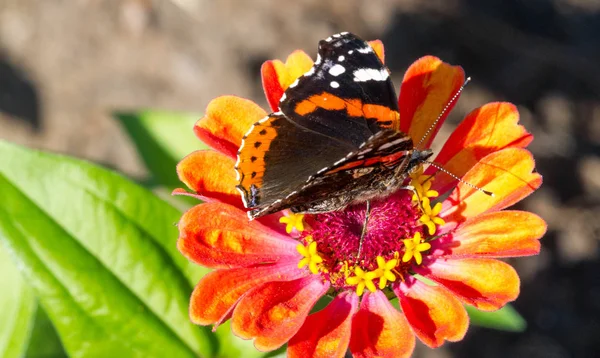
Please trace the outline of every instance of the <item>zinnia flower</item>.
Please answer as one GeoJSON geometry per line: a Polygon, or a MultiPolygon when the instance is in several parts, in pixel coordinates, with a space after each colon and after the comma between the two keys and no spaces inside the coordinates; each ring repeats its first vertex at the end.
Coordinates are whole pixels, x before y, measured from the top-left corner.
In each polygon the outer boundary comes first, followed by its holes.
{"type": "MultiPolygon", "coordinates": [[[[177,169],[181,179],[204,203],[193,207],[183,215],[179,223],[179,249],[190,260],[215,270],[201,279],[191,295],[190,316],[195,324],[216,326],[231,318],[233,334],[253,341],[260,351],[273,350],[287,343],[289,357],[342,357],[348,349],[357,357],[405,357],[413,352],[416,336],[431,348],[462,339],[468,327],[468,316],[462,304],[468,304],[485,311],[497,310],[519,294],[519,277],[513,268],[498,258],[534,255],[540,251],[539,238],[545,233],[546,223],[533,213],[505,209],[535,191],[541,185],[541,176],[535,173],[532,155],[525,148],[533,138],[518,122],[517,109],[509,103],[490,103],[471,112],[451,135],[434,161],[465,181],[460,182],[432,167],[414,172],[409,179],[416,192],[401,190],[386,199],[374,202],[362,245],[360,239],[365,213],[364,205],[353,206],[341,211],[315,215],[280,213],[249,222],[239,194],[236,190],[235,158],[244,133],[267,113],[252,101],[232,96],[223,96],[213,100],[194,129],[198,137],[217,151],[196,151],[181,161],[177,169]],[[310,312],[325,294],[333,300],[320,311],[310,312]],[[494,192],[493,196],[486,195],[472,185],[494,192]],[[400,310],[390,303],[397,296],[400,310]]],[[[418,143],[464,81],[464,70],[427,55],[413,63],[404,76],[399,99],[401,129],[418,143]]],[[[263,87],[272,110],[276,112],[279,100],[288,85],[313,66],[313,61],[303,51],[294,51],[285,63],[278,60],[268,61],[262,66],[263,87]]],[[[441,119],[424,140],[424,148],[429,146],[445,118],[441,119]]],[[[383,61],[383,47],[379,41],[369,43],[383,61]]]]}

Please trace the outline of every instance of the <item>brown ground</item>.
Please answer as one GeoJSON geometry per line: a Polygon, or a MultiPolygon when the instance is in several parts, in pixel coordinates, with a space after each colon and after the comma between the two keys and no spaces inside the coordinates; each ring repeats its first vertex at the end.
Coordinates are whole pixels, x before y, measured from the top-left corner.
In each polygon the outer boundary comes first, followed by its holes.
{"type": "Polygon", "coordinates": [[[338,31],[352,31],[367,39],[380,38],[385,42],[388,63],[398,84],[404,69],[417,57],[430,53],[461,66],[474,78],[451,116],[446,133],[470,110],[492,100],[508,100],[518,105],[523,123],[536,137],[531,147],[545,182],[541,189],[518,207],[536,212],[550,223],[540,256],[514,261],[522,276],[522,295],[515,305],[530,323],[527,332],[517,335],[472,327],[465,340],[433,352],[421,347],[415,355],[421,357],[600,357],[600,267],[600,219],[600,41],[600,4],[593,0],[495,0],[483,2],[475,0],[427,1],[405,0],[394,1],[244,0],[215,1],[205,0],[0,0],[0,138],[30,146],[69,154],[99,162],[139,178],[145,170],[123,130],[109,117],[110,109],[160,108],[201,112],[211,98],[223,94],[234,94],[254,99],[265,106],[257,70],[264,59],[283,58],[296,47],[314,54],[318,40],[338,31]]]}

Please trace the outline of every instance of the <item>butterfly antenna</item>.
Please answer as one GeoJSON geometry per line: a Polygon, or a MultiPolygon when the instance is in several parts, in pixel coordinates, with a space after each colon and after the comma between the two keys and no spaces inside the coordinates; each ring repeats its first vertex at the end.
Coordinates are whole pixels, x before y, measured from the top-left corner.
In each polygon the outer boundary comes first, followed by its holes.
{"type": "Polygon", "coordinates": [[[360,238],[358,251],[357,255],[357,259],[360,259],[361,254],[364,240],[365,237],[367,232],[367,227],[370,216],[371,210],[371,202],[372,201],[368,200],[366,201],[365,218],[363,224],[363,225],[360,238]]]}
{"type": "Polygon", "coordinates": [[[429,164],[438,170],[445,173],[446,174],[464,184],[485,194],[491,197],[495,196],[493,192],[485,190],[460,178],[456,175],[443,168],[434,162],[424,161],[424,163],[428,163],[429,164]]]}
{"type": "Polygon", "coordinates": [[[425,140],[439,121],[444,116],[448,109],[452,106],[466,86],[471,80],[471,77],[467,77],[464,82],[461,86],[448,102],[443,109],[437,118],[427,130],[425,134],[423,135],[421,139],[415,147],[415,148],[419,148],[420,146],[425,140]]]}

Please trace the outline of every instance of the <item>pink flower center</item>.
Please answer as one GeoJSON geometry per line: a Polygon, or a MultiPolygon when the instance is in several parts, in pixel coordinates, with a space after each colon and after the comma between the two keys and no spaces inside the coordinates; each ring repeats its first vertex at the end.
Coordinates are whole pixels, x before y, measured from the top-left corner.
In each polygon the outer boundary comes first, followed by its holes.
{"type": "MultiPolygon", "coordinates": [[[[306,246],[311,242],[316,242],[317,251],[322,260],[320,273],[332,283],[334,287],[341,288],[349,287],[345,279],[359,266],[364,272],[378,270],[377,257],[381,257],[387,261],[402,258],[405,251],[405,245],[403,240],[414,237],[417,232],[423,234],[423,225],[418,221],[422,214],[420,207],[411,200],[412,192],[405,190],[399,192],[383,200],[371,203],[371,209],[361,246],[361,235],[365,221],[366,204],[352,206],[342,211],[313,215],[305,219],[311,228],[302,232],[301,240],[306,246]]],[[[410,263],[403,263],[394,269],[397,274],[403,275],[410,268],[410,263]]]]}

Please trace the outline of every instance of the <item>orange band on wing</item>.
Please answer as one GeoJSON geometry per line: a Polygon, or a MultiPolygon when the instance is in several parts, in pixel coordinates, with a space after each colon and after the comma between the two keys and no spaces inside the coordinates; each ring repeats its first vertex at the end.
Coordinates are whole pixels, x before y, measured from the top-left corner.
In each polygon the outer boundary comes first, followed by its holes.
{"type": "Polygon", "coordinates": [[[363,160],[358,160],[349,162],[339,167],[326,172],[326,174],[330,174],[348,170],[359,167],[364,168],[372,166],[378,163],[381,163],[385,165],[389,165],[396,162],[403,157],[409,155],[413,151],[399,151],[386,156],[368,158],[363,160]]]}
{"type": "Polygon", "coordinates": [[[259,122],[255,123],[253,129],[248,135],[244,137],[244,144],[239,154],[239,160],[236,169],[240,174],[240,185],[248,190],[253,185],[258,188],[262,188],[262,179],[264,174],[265,166],[264,158],[272,142],[277,136],[277,132],[275,128],[270,125],[273,118],[269,118],[269,120],[261,123],[259,122]]]}
{"type": "Polygon", "coordinates": [[[399,115],[398,111],[393,110],[385,106],[373,104],[365,104],[359,99],[344,99],[328,92],[324,92],[320,94],[312,96],[296,104],[295,111],[298,115],[303,116],[313,112],[319,108],[327,110],[346,110],[349,116],[354,117],[362,117],[375,119],[381,127],[398,130],[399,126],[399,115]]]}

